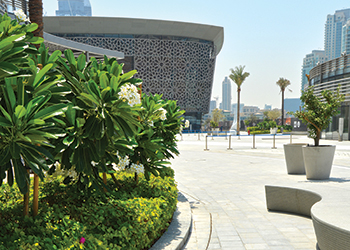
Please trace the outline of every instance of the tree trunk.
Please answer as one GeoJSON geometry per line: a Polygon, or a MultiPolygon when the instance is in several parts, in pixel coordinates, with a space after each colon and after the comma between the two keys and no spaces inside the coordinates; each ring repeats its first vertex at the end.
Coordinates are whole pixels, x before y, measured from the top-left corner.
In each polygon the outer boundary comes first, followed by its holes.
{"type": "MultiPolygon", "coordinates": [[[[29,8],[29,18],[32,23],[34,23],[38,24],[38,29],[33,32],[34,36],[41,37],[43,37],[43,5],[42,0],[29,0],[28,6],[29,8]]],[[[40,47],[40,44],[38,44],[34,45],[38,48],[40,47]]]]}
{"type": "Polygon", "coordinates": [[[39,196],[38,198],[39,194],[39,176],[36,174],[34,174],[34,180],[33,197],[33,216],[35,217],[38,213],[38,202],[39,196]]]}
{"type": "Polygon", "coordinates": [[[239,86],[237,89],[238,98],[237,99],[237,135],[240,135],[240,92],[241,90],[239,86]]]}
{"type": "Polygon", "coordinates": [[[315,146],[319,146],[319,143],[321,135],[321,131],[317,131],[316,134],[316,139],[315,137],[314,142],[315,146]]]}
{"type": "Polygon", "coordinates": [[[282,90],[282,127],[284,124],[284,90],[282,90]]]}
{"type": "MultiPolygon", "coordinates": [[[[25,194],[24,195],[24,201],[23,214],[24,216],[28,216],[29,212],[29,183],[27,183],[28,189],[27,193],[25,194]]],[[[29,175],[29,170],[27,170],[27,171],[29,175]]]]}

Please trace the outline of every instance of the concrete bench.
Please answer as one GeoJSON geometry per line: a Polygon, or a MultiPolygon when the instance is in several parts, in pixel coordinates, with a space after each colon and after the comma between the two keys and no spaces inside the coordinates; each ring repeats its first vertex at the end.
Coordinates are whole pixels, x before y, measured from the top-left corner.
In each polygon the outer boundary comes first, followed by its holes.
{"type": "Polygon", "coordinates": [[[273,211],[288,212],[310,217],[312,219],[317,240],[317,245],[320,250],[350,250],[350,195],[344,190],[332,188],[327,189],[313,190],[292,187],[274,186],[266,185],[265,189],[267,209],[273,211]]]}

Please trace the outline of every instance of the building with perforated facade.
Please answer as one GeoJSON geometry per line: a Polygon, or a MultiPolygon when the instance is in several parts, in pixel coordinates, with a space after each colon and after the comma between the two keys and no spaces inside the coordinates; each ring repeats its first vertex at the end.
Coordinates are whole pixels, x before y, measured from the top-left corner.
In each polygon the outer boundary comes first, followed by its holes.
{"type": "Polygon", "coordinates": [[[170,21],[124,18],[98,17],[66,17],[44,17],[44,31],[53,35],[77,42],[124,53],[124,59],[117,61],[125,63],[124,70],[128,71],[134,69],[138,71],[136,77],[143,79],[142,89],[143,93],[162,94],[165,99],[178,100],[178,104],[185,112],[185,119],[190,121],[193,130],[200,129],[202,115],[208,113],[210,103],[216,57],[222,48],[224,36],[223,27],[191,23],[170,21]]]}

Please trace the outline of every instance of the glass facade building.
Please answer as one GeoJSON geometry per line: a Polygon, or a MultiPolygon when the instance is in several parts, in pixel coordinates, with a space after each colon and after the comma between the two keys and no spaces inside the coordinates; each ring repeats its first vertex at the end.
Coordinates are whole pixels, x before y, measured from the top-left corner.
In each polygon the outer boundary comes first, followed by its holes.
{"type": "Polygon", "coordinates": [[[342,10],[337,10],[334,15],[327,15],[327,18],[325,26],[324,43],[324,47],[326,55],[326,57],[330,60],[334,59],[341,56],[342,48],[342,37],[343,27],[349,19],[350,17],[350,9],[344,9],[342,10]]]}
{"type": "Polygon", "coordinates": [[[222,109],[226,111],[231,111],[231,101],[232,97],[231,88],[231,83],[228,77],[225,77],[224,81],[222,83],[222,109]]]}
{"type": "Polygon", "coordinates": [[[301,91],[304,91],[305,87],[306,89],[308,85],[308,78],[307,80],[306,74],[309,75],[310,70],[316,66],[318,64],[323,63],[328,60],[326,56],[325,55],[325,51],[323,50],[313,50],[312,53],[306,55],[303,61],[301,76],[301,91]]]}
{"type": "Polygon", "coordinates": [[[89,0],[58,0],[58,10],[56,10],[56,16],[92,16],[92,12],[91,5],[89,0]]]}

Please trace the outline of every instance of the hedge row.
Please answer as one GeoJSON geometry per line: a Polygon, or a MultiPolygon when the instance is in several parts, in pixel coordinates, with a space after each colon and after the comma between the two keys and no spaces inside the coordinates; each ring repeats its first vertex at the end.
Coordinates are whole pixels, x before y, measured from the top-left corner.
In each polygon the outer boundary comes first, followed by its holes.
{"type": "MultiPolygon", "coordinates": [[[[151,177],[149,182],[140,174],[138,186],[134,183],[133,175],[121,172],[116,176],[121,188],[106,193],[86,190],[82,191],[73,186],[66,186],[57,181],[46,183],[40,185],[40,194],[39,213],[35,218],[22,216],[22,196],[16,186],[3,185],[0,189],[1,194],[0,201],[0,249],[138,249],[149,248],[162,234],[169,224],[177,205],[177,189],[173,178],[167,177],[163,179],[159,177],[151,177]]],[[[107,184],[112,190],[115,183],[109,179],[107,184]]]]}

